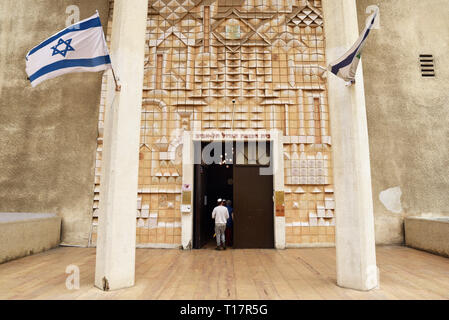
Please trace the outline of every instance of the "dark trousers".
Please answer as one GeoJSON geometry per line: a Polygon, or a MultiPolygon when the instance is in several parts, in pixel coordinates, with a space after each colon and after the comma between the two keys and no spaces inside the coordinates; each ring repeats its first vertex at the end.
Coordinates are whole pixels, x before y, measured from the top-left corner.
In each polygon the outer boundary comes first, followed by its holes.
{"type": "Polygon", "coordinates": [[[226,227],[225,235],[226,245],[227,246],[232,246],[233,244],[233,227],[226,227]]]}

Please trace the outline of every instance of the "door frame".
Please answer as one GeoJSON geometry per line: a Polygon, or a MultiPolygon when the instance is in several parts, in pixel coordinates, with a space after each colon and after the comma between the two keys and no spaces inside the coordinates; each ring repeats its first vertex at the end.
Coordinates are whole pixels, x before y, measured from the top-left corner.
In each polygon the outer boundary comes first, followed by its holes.
{"type": "Polygon", "coordinates": [[[194,169],[195,164],[194,157],[195,150],[194,145],[195,141],[271,141],[272,153],[273,181],[273,205],[274,228],[274,245],[276,249],[285,249],[285,212],[284,189],[283,136],[281,130],[239,131],[235,131],[227,130],[225,131],[186,131],[183,133],[182,176],[181,226],[181,240],[183,249],[192,249],[193,243],[194,214],[193,216],[195,194],[194,189],[195,176],[194,169]]]}

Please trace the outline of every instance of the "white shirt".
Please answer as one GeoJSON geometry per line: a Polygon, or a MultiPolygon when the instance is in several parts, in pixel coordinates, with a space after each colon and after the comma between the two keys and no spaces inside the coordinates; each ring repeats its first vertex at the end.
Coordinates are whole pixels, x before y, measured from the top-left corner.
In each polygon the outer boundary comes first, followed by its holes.
{"type": "Polygon", "coordinates": [[[228,217],[229,219],[229,214],[228,209],[224,206],[219,206],[215,207],[212,213],[212,218],[215,219],[215,224],[226,224],[228,217]]]}

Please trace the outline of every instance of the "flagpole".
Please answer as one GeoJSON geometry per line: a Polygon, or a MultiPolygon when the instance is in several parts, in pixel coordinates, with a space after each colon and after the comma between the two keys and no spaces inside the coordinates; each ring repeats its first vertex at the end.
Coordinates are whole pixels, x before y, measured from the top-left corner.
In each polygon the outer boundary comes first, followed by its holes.
{"type": "MultiPolygon", "coordinates": [[[[116,75],[114,69],[112,65],[112,60],[111,62],[111,68],[113,76],[115,83],[116,88],[115,89],[116,92],[120,92],[121,90],[121,86],[119,82],[119,78],[116,75]]],[[[104,33],[103,31],[103,38],[106,48],[107,52],[108,50],[108,55],[110,56],[109,50],[107,44],[104,33]]],[[[100,11],[96,10],[98,17],[100,17],[99,12],[100,11]]],[[[100,20],[101,22],[101,19],[100,20]]]]}

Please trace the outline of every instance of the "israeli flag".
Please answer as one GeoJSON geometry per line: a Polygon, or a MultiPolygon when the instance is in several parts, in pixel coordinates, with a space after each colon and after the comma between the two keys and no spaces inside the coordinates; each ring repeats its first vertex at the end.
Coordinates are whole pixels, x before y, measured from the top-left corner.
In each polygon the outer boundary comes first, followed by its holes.
{"type": "Polygon", "coordinates": [[[359,62],[360,62],[362,50],[366,42],[368,36],[376,20],[378,12],[376,11],[369,20],[370,22],[365,28],[357,41],[346,54],[335,62],[329,65],[328,70],[337,76],[346,81],[351,82],[355,82],[355,77],[359,62]]]}
{"type": "Polygon", "coordinates": [[[64,74],[78,72],[96,72],[105,70],[111,68],[111,62],[100,19],[98,12],[91,17],[69,27],[52,36],[29,51],[26,57],[26,72],[33,88],[44,81],[64,74]]]}

